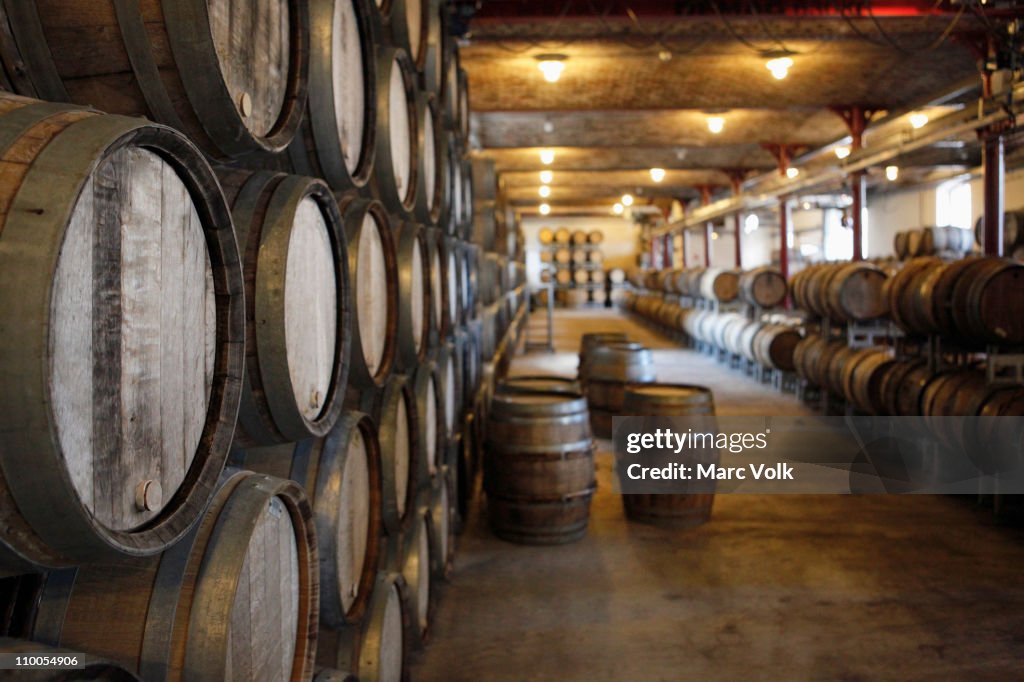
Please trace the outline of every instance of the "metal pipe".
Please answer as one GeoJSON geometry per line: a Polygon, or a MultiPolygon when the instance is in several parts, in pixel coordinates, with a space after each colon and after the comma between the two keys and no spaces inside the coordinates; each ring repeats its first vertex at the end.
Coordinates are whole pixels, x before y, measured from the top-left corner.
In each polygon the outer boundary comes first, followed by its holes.
{"type": "Polygon", "coordinates": [[[1004,256],[1004,244],[1005,167],[1004,148],[1003,134],[995,133],[985,136],[983,148],[984,232],[984,254],[991,256],[1004,256]]]}

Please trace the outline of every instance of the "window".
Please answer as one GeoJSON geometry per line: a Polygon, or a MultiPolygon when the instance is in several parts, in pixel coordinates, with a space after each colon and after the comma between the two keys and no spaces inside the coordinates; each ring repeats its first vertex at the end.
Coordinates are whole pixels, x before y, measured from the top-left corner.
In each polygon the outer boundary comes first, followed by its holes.
{"type": "Polygon", "coordinates": [[[969,183],[961,180],[956,180],[944,183],[937,188],[936,195],[936,225],[949,225],[967,229],[972,227],[971,189],[969,183]]]}

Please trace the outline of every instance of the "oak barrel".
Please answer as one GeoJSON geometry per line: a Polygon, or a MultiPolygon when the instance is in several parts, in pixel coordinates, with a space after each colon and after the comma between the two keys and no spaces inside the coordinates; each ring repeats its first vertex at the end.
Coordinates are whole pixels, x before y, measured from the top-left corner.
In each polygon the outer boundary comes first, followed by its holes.
{"type": "Polygon", "coordinates": [[[794,351],[801,338],[800,332],[796,328],[775,324],[767,324],[759,328],[753,338],[750,346],[757,361],[762,365],[787,372],[794,371],[794,351]]]}
{"type": "MultiPolygon", "coordinates": [[[[684,417],[711,416],[711,421],[701,421],[713,427],[715,410],[712,391],[706,387],[693,385],[652,383],[628,386],[625,391],[624,408],[627,414],[648,417],[684,417]]],[[[642,494],[622,494],[622,500],[627,517],[634,521],[678,527],[689,527],[702,524],[710,520],[715,493],[700,493],[642,494]]],[[[683,463],[693,463],[698,460],[688,459],[686,454],[681,454],[679,461],[683,463]]],[[[701,458],[700,463],[708,464],[701,458]]]]}
{"type": "Polygon", "coordinates": [[[390,219],[379,201],[354,198],[341,203],[343,224],[346,237],[350,276],[356,323],[352,325],[352,344],[350,374],[350,382],[356,387],[380,387],[392,371],[396,350],[396,333],[398,325],[398,275],[395,246],[390,219]]]}
{"type": "Polygon", "coordinates": [[[416,112],[418,124],[417,150],[416,157],[419,165],[417,175],[420,185],[416,192],[415,215],[418,220],[427,225],[437,225],[450,207],[446,149],[446,141],[441,124],[437,101],[434,97],[421,93],[416,98],[416,112]]]}
{"type": "Polygon", "coordinates": [[[351,332],[349,265],[339,209],[329,189],[322,181],[276,173],[220,170],[219,177],[231,208],[245,276],[246,292],[246,366],[236,443],[244,445],[262,445],[326,435],[340,414],[348,375],[351,332]]]}
{"type": "Polygon", "coordinates": [[[420,445],[417,478],[417,489],[429,486],[443,461],[446,432],[444,398],[439,380],[437,364],[431,360],[421,364],[413,376],[413,390],[416,403],[416,412],[419,430],[418,439],[420,445]]]}
{"type": "Polygon", "coordinates": [[[377,59],[376,144],[373,179],[377,197],[384,203],[389,211],[404,216],[409,216],[414,209],[418,182],[417,144],[419,137],[419,123],[417,118],[415,70],[405,50],[383,47],[378,48],[377,59]]]}
{"type": "Polygon", "coordinates": [[[402,223],[395,235],[398,283],[398,315],[395,365],[398,370],[406,370],[415,367],[424,357],[429,344],[430,320],[430,287],[429,254],[424,231],[419,225],[409,221],[402,223]]]}
{"type": "Polygon", "coordinates": [[[735,271],[718,268],[707,268],[700,277],[699,294],[702,298],[719,301],[724,303],[733,301],[739,296],[739,274],[735,271]]]}
{"type": "Polygon", "coordinates": [[[298,483],[247,471],[227,471],[201,523],[182,540],[160,556],[130,564],[89,566],[48,574],[37,603],[32,638],[45,643],[95,654],[121,663],[144,680],[198,681],[251,680],[305,680],[313,676],[318,620],[318,552],[311,507],[298,483]]]}
{"type": "Polygon", "coordinates": [[[586,402],[581,396],[555,393],[498,393],[492,399],[488,421],[484,462],[484,487],[488,497],[487,505],[491,528],[501,539],[530,544],[561,544],[581,539],[587,529],[590,501],[594,488],[593,443],[589,427],[586,402]]]}
{"type": "Polygon", "coordinates": [[[375,57],[377,45],[373,35],[372,17],[376,11],[371,0],[311,0],[309,4],[311,39],[309,74],[310,82],[307,111],[297,134],[287,150],[293,170],[299,174],[322,178],[335,190],[361,189],[367,186],[373,172],[377,132],[377,63],[375,57]]]}
{"type": "Polygon", "coordinates": [[[650,383],[656,381],[652,352],[641,344],[628,342],[617,342],[596,346],[588,356],[585,386],[586,396],[590,411],[590,421],[594,434],[599,437],[608,438],[612,437],[612,419],[614,415],[623,415],[624,390],[627,384],[638,383],[650,383]]]}
{"type": "Polygon", "coordinates": [[[430,542],[432,521],[429,509],[425,506],[417,506],[408,532],[403,535],[400,563],[400,569],[407,588],[410,630],[415,644],[423,644],[428,637],[435,603],[435,597],[431,582],[430,542]]]}
{"type": "Polygon", "coordinates": [[[581,338],[578,367],[578,380],[583,384],[586,379],[586,373],[587,361],[590,354],[597,346],[612,342],[628,342],[628,336],[623,332],[592,332],[590,333],[584,333],[581,338]]]}
{"type": "Polygon", "coordinates": [[[180,130],[211,156],[223,159],[240,157],[255,152],[279,152],[292,141],[306,107],[309,69],[310,23],[308,4],[297,0],[269,0],[257,3],[239,0],[211,4],[206,0],[181,0],[174,2],[143,2],[139,0],[97,0],[86,7],[80,2],[27,2],[5,0],[3,4],[11,29],[1,50],[7,71],[25,75],[15,81],[19,94],[50,100],[101,106],[110,113],[146,117],[180,130]]]}
{"type": "Polygon", "coordinates": [[[763,308],[773,308],[782,304],[785,300],[788,290],[786,280],[777,268],[770,266],[765,266],[743,272],[739,277],[738,286],[740,299],[749,304],[763,308]]]}
{"type": "Polygon", "coordinates": [[[0,93],[0,161],[6,169],[0,188],[0,199],[7,208],[0,217],[0,422],[0,542],[0,574],[160,552],[179,540],[199,519],[212,494],[229,450],[240,395],[244,356],[244,317],[242,273],[230,216],[215,177],[197,149],[179,133],[155,124],[0,93]]]}

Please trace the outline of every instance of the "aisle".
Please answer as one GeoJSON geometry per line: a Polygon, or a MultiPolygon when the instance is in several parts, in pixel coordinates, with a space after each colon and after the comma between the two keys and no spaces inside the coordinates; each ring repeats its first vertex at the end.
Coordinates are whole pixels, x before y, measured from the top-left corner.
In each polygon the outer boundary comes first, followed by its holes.
{"type": "MultiPolygon", "coordinates": [[[[591,526],[586,539],[564,547],[528,547],[505,543],[489,534],[480,502],[461,540],[454,572],[437,611],[428,649],[420,654],[412,669],[414,682],[634,681],[802,679],[833,680],[1007,678],[1017,676],[1024,653],[1024,594],[1019,567],[1024,564],[1024,536],[993,525],[989,515],[960,500],[937,497],[717,496],[712,522],[700,528],[674,531],[626,523],[611,484],[611,455],[603,451],[597,458],[599,488],[592,507],[591,526]]],[[[804,414],[807,408],[700,355],[684,351],[612,312],[559,312],[556,321],[556,353],[518,356],[511,372],[572,374],[581,333],[619,329],[654,348],[659,379],[710,385],[720,414],[804,414]]]]}

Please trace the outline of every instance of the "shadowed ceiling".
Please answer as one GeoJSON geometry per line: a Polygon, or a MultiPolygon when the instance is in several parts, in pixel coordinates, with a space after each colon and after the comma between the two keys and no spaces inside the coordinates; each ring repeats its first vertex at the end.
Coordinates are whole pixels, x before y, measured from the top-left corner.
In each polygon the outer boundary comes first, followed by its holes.
{"type": "Polygon", "coordinates": [[[971,11],[944,2],[807,3],[783,2],[637,2],[484,0],[472,20],[460,54],[469,79],[476,154],[494,160],[513,201],[527,214],[540,204],[538,170],[553,169],[551,210],[606,211],[626,191],[644,200],[657,196],[698,197],[695,185],[713,184],[728,192],[728,169],[747,169],[750,173],[774,170],[777,162],[761,143],[779,143],[813,149],[845,137],[848,129],[832,107],[860,106],[884,112],[906,113],[965,83],[980,82],[974,46],[986,20],[971,11]],[[534,57],[546,53],[565,54],[565,68],[558,83],[546,83],[534,57]],[[786,79],[776,81],[764,63],[780,50],[791,54],[793,64],[786,79]],[[708,131],[707,115],[723,116],[726,128],[718,135],[708,131]],[[646,170],[654,166],[668,170],[665,180],[656,184],[646,170]],[[540,149],[556,151],[552,166],[540,163],[540,149]]]}

